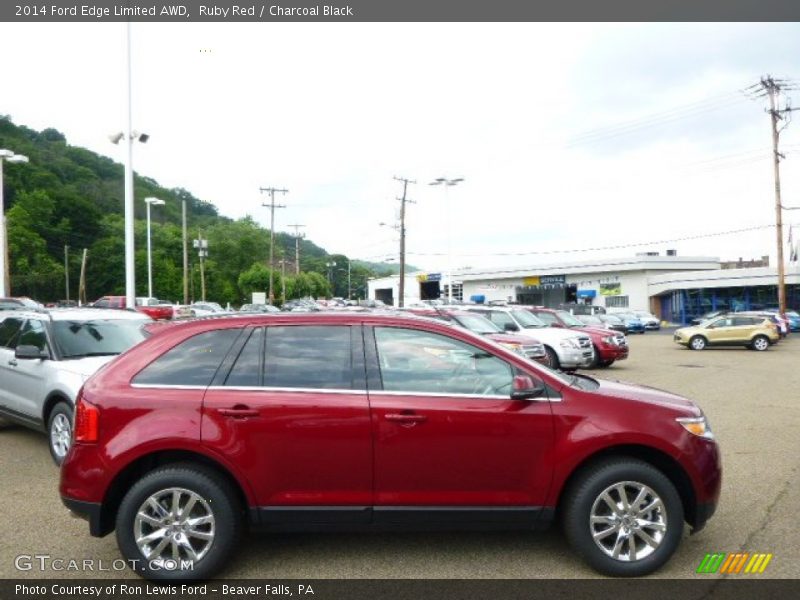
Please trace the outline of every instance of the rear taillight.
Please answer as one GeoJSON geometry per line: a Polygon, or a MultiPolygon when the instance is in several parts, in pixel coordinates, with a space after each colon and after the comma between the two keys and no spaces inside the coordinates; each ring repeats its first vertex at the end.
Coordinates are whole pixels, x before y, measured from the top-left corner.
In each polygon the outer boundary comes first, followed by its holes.
{"type": "Polygon", "coordinates": [[[99,409],[94,405],[85,400],[80,393],[76,405],[74,428],[74,441],[80,443],[96,443],[98,439],[99,427],[99,409]]]}

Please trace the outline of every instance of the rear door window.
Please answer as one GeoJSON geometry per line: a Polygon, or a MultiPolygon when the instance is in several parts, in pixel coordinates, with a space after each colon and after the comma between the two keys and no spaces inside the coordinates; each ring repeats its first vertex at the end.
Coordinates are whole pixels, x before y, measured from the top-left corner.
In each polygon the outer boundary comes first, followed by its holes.
{"type": "Polygon", "coordinates": [[[297,325],[293,326],[273,326],[266,329],[266,344],[263,386],[283,388],[332,389],[364,389],[364,375],[353,368],[353,358],[351,336],[360,334],[360,329],[347,326],[316,326],[297,325]]]}
{"type": "Polygon", "coordinates": [[[257,387],[262,385],[263,362],[264,346],[264,332],[263,328],[258,328],[252,332],[247,342],[245,343],[225,381],[225,386],[248,387],[257,387]]]}
{"type": "Polygon", "coordinates": [[[208,386],[233,343],[243,330],[237,328],[210,331],[198,334],[184,341],[162,355],[135,376],[132,383],[165,386],[208,386]]]}

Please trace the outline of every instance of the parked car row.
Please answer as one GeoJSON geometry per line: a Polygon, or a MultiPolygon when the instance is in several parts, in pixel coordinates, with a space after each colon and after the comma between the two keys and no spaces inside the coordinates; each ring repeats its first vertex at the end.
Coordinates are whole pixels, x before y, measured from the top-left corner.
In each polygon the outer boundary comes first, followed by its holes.
{"type": "Polygon", "coordinates": [[[702,350],[710,346],[744,346],[757,351],[764,351],[781,339],[781,333],[773,315],[769,314],[744,312],[728,314],[724,313],[695,325],[677,329],[674,333],[673,339],[677,343],[697,351],[702,350]]]}

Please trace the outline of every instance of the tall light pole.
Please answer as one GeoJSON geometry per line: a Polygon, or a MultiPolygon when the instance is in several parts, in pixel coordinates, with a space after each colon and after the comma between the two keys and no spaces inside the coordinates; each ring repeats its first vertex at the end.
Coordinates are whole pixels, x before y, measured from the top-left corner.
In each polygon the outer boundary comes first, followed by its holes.
{"type": "Polygon", "coordinates": [[[132,130],[131,35],[131,23],[128,21],[126,29],[126,84],[125,91],[126,113],[126,130],[108,136],[112,143],[117,144],[124,139],[127,144],[125,155],[124,204],[125,274],[126,306],[131,307],[135,306],[135,274],[134,197],[133,154],[133,142],[138,141],[144,143],[149,139],[149,135],[132,130]]]}
{"type": "Polygon", "coordinates": [[[28,163],[27,156],[16,154],[12,150],[0,149],[0,296],[7,296],[10,292],[10,273],[8,252],[7,231],[5,216],[3,188],[3,162],[16,163],[28,163]]]}
{"type": "Polygon", "coordinates": [[[165,201],[154,197],[145,197],[146,209],[147,237],[147,254],[148,276],[148,298],[153,298],[152,281],[152,262],[151,239],[151,205],[160,206],[165,204],[165,201]]]}
{"type": "Polygon", "coordinates": [[[188,268],[188,251],[187,228],[187,221],[186,200],[185,195],[182,199],[182,234],[183,256],[183,287],[184,305],[189,305],[189,291],[188,268]]]}
{"type": "Polygon", "coordinates": [[[462,178],[448,179],[441,176],[428,184],[434,186],[441,185],[445,191],[445,209],[447,225],[447,270],[448,304],[452,304],[452,292],[453,288],[452,275],[452,240],[451,223],[449,205],[449,197],[448,188],[456,185],[465,180],[462,178]]]}
{"type": "Polygon", "coordinates": [[[336,262],[332,261],[330,262],[326,262],[325,264],[327,268],[328,278],[329,283],[331,290],[331,296],[333,296],[334,292],[333,277],[333,273],[332,269],[336,267],[336,262]]]}

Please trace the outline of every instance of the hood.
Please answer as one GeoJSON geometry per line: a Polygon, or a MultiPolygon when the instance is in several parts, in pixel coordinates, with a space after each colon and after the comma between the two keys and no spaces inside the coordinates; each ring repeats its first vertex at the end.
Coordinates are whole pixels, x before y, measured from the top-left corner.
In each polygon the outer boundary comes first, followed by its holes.
{"type": "Polygon", "coordinates": [[[548,327],[541,328],[524,328],[520,330],[519,334],[536,338],[542,341],[548,341],[552,343],[567,339],[574,339],[578,337],[588,337],[588,334],[578,330],[548,327]]]}
{"type": "Polygon", "coordinates": [[[610,328],[590,327],[577,327],[572,330],[586,333],[591,335],[614,336],[621,333],[610,328]]]}
{"type": "Polygon", "coordinates": [[[95,356],[76,359],[68,359],[59,361],[59,369],[66,372],[78,375],[85,379],[92,375],[103,366],[117,356],[95,356]]]}
{"type": "Polygon", "coordinates": [[[679,395],[653,387],[619,381],[598,379],[600,386],[599,392],[618,398],[666,407],[685,411],[693,416],[699,416],[701,411],[693,401],[679,395]]]}
{"type": "Polygon", "coordinates": [[[514,343],[524,345],[530,345],[541,342],[531,336],[527,336],[502,333],[490,333],[485,336],[496,342],[503,343],[514,343]]]}

